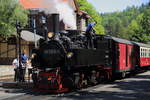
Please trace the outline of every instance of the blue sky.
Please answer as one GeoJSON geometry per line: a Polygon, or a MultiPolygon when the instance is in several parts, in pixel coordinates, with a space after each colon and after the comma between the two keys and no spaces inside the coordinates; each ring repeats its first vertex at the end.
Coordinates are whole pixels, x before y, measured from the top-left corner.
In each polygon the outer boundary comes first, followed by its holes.
{"type": "Polygon", "coordinates": [[[150,0],[87,0],[91,3],[92,3],[97,10],[97,11],[101,13],[108,12],[121,11],[127,7],[129,6],[130,8],[132,5],[139,6],[143,3],[145,4],[146,3],[150,1],[150,0]]]}

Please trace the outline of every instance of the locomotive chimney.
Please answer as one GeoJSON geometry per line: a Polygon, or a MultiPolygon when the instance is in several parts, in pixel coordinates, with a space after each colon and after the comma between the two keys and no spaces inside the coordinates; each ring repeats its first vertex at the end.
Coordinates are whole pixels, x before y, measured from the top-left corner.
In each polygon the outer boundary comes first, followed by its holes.
{"type": "Polygon", "coordinates": [[[59,24],[60,26],[59,21],[59,14],[52,14],[52,18],[53,26],[53,31],[55,34],[59,33],[59,24]]]}

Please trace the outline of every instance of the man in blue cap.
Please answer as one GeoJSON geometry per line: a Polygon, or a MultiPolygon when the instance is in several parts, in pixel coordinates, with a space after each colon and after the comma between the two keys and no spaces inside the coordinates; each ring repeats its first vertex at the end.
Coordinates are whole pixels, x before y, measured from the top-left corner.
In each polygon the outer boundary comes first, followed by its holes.
{"type": "Polygon", "coordinates": [[[96,22],[93,22],[89,24],[88,25],[86,29],[86,33],[90,33],[90,32],[94,31],[93,28],[96,24],[96,22]]]}
{"type": "Polygon", "coordinates": [[[88,48],[94,48],[94,47],[92,36],[93,32],[94,34],[94,29],[93,28],[96,24],[96,22],[93,22],[89,24],[86,29],[86,32],[87,42],[88,40],[87,44],[88,48]]]}

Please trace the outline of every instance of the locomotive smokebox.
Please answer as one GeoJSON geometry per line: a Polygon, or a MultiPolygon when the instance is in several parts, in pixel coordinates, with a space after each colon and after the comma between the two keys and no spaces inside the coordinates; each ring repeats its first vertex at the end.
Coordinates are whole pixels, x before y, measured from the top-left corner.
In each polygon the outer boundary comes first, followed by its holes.
{"type": "Polygon", "coordinates": [[[53,32],[56,33],[54,34],[59,33],[59,28],[60,24],[59,19],[59,14],[52,14],[52,18],[53,26],[53,32]]]}

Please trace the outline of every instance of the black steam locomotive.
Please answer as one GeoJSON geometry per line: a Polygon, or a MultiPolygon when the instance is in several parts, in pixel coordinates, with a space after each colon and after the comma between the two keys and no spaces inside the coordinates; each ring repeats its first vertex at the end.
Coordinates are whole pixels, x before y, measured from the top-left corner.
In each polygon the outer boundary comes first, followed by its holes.
{"type": "Polygon", "coordinates": [[[111,40],[107,39],[106,39],[102,36],[93,34],[89,34],[87,35],[83,34],[65,33],[59,33],[59,29],[58,25],[59,21],[59,15],[55,14],[53,14],[54,28],[54,32],[49,32],[47,35],[47,39],[41,39],[39,42],[39,47],[38,49],[34,49],[32,55],[33,55],[32,64],[32,65],[40,71],[38,71],[38,75],[33,74],[33,78],[34,82],[38,89],[44,90],[55,91],[66,91],[75,87],[77,88],[81,88],[85,86],[89,83],[94,84],[98,83],[98,77],[101,76],[97,74],[100,74],[96,71],[98,67],[104,73],[105,70],[111,70],[110,66],[112,65],[112,61],[111,61],[110,57],[112,57],[111,48],[111,40]],[[103,70],[103,67],[106,67],[106,69],[103,70]]]}
{"type": "Polygon", "coordinates": [[[90,33],[91,34],[75,34],[70,32],[66,33],[64,32],[60,33],[59,30],[59,15],[55,14],[53,14],[54,27],[53,32],[48,33],[46,38],[39,41],[39,47],[38,49],[34,49],[32,55],[33,55],[32,64],[36,70],[37,69],[38,69],[38,73],[34,73],[33,76],[33,80],[35,85],[37,89],[41,91],[56,92],[64,92],[74,88],[82,88],[88,86],[89,84],[93,85],[99,83],[104,80],[112,80],[113,77],[119,74],[123,77],[125,76],[126,72],[133,71],[135,70],[138,65],[138,57],[134,51],[138,49],[136,43],[131,43],[131,41],[121,39],[109,36],[98,35],[90,33]],[[130,62],[130,58],[135,60],[132,62],[130,62]]]}

